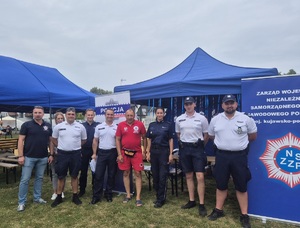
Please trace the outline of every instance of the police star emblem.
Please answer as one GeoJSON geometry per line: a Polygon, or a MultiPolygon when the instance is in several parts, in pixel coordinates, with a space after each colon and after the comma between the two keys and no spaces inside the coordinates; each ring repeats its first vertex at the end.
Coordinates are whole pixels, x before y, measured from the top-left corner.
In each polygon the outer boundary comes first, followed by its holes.
{"type": "Polygon", "coordinates": [[[283,182],[292,188],[300,184],[300,138],[297,137],[290,132],[284,136],[280,138],[267,140],[267,144],[264,152],[260,158],[259,158],[265,166],[267,170],[268,174],[268,178],[273,178],[283,182]]]}

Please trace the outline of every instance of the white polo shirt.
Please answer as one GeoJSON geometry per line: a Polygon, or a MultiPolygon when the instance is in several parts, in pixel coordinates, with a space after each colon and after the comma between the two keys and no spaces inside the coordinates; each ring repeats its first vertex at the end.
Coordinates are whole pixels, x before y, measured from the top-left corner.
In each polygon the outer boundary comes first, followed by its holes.
{"type": "Polygon", "coordinates": [[[106,150],[114,148],[116,148],[116,139],[115,135],[116,135],[117,126],[114,122],[112,125],[109,125],[105,122],[102,123],[96,126],[94,136],[95,138],[99,138],[99,149],[103,149],[106,150]]]}
{"type": "Polygon", "coordinates": [[[189,116],[185,113],[181,115],[176,119],[175,128],[176,133],[180,133],[180,139],[182,142],[193,143],[198,141],[198,139],[204,140],[203,133],[208,133],[208,122],[206,118],[202,115],[196,112],[191,116],[189,116]]]}
{"type": "Polygon", "coordinates": [[[215,137],[214,142],[218,149],[223,150],[239,151],[246,149],[249,142],[248,138],[248,134],[255,133],[257,132],[257,128],[255,123],[253,119],[244,114],[240,112],[236,111],[234,115],[231,119],[228,119],[224,113],[224,112],[217,115],[217,116],[213,117],[210,123],[208,130],[208,134],[215,137]]]}
{"type": "Polygon", "coordinates": [[[57,148],[61,150],[68,151],[78,150],[81,149],[81,140],[85,140],[87,139],[87,135],[85,127],[81,124],[75,121],[71,124],[70,124],[66,121],[64,121],[54,127],[52,137],[57,139],[58,140],[58,144],[57,148]]]}

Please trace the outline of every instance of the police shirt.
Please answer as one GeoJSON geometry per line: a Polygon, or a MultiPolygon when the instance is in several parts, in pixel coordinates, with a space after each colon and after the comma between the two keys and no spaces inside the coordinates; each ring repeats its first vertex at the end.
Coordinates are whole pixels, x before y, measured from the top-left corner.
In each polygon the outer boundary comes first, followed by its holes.
{"type": "Polygon", "coordinates": [[[198,114],[200,113],[194,112],[193,116],[189,116],[185,113],[181,115],[176,119],[175,128],[176,133],[180,133],[180,139],[182,142],[193,143],[197,142],[198,140],[199,139],[204,140],[203,133],[207,133],[208,131],[208,122],[205,116],[198,114]]]}
{"type": "Polygon", "coordinates": [[[239,151],[246,149],[249,142],[248,138],[248,134],[255,133],[257,132],[257,128],[255,123],[253,119],[244,114],[240,112],[236,111],[233,117],[230,119],[226,116],[224,112],[217,115],[217,116],[213,117],[209,125],[208,134],[215,137],[214,142],[218,149],[223,150],[239,151]]]}
{"type": "Polygon", "coordinates": [[[67,151],[80,150],[81,148],[81,140],[85,140],[87,139],[87,135],[85,127],[81,124],[75,121],[71,124],[70,124],[66,121],[64,121],[54,127],[52,137],[58,139],[58,144],[57,148],[61,150],[67,151]]]}
{"type": "Polygon", "coordinates": [[[99,138],[99,149],[103,149],[106,150],[116,148],[116,141],[115,137],[117,128],[117,125],[114,123],[110,125],[109,125],[105,122],[102,123],[96,126],[94,136],[95,138],[99,138]]]}
{"type": "Polygon", "coordinates": [[[158,121],[154,122],[151,122],[149,125],[146,135],[146,137],[151,139],[151,144],[163,147],[169,147],[169,140],[172,138],[174,138],[174,134],[171,123],[163,121],[158,122],[158,121]]]}
{"type": "Polygon", "coordinates": [[[40,158],[47,157],[48,153],[49,137],[51,137],[52,133],[52,129],[50,123],[48,123],[43,120],[43,122],[40,126],[35,120],[33,120],[23,123],[20,130],[20,135],[25,135],[24,148],[24,156],[35,158],[40,158]]]}
{"type": "Polygon", "coordinates": [[[100,123],[98,122],[93,121],[92,124],[89,124],[87,121],[81,124],[85,127],[87,134],[87,140],[85,144],[81,146],[84,148],[89,148],[91,149],[92,147],[93,139],[96,126],[100,123]]]}

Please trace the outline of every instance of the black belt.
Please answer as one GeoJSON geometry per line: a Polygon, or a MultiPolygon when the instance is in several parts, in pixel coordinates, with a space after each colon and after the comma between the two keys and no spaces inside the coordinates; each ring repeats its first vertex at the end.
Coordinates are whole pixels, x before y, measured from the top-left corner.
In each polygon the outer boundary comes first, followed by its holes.
{"type": "Polygon", "coordinates": [[[198,141],[196,142],[192,142],[194,143],[188,142],[181,142],[183,146],[190,147],[195,147],[204,146],[204,142],[202,141],[198,141]]]}
{"type": "Polygon", "coordinates": [[[232,154],[237,154],[242,152],[246,152],[246,149],[242,150],[235,151],[229,150],[222,150],[218,149],[218,152],[232,154]]]}
{"type": "Polygon", "coordinates": [[[66,150],[57,149],[57,152],[68,154],[71,153],[76,153],[81,151],[81,149],[77,150],[65,151],[66,150]]]}
{"type": "Polygon", "coordinates": [[[100,151],[111,151],[116,150],[116,148],[106,149],[101,149],[99,148],[100,151]]]}
{"type": "Polygon", "coordinates": [[[165,149],[169,148],[169,146],[165,146],[155,145],[151,145],[151,148],[156,149],[165,149]]]}

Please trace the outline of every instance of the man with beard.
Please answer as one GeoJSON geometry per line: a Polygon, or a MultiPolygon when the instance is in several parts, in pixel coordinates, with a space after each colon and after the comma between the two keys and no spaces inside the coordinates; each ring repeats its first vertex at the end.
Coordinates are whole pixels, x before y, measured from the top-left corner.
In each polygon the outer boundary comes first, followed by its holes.
{"type": "Polygon", "coordinates": [[[43,120],[44,112],[44,108],[40,106],[35,106],[33,110],[33,120],[24,123],[21,127],[18,142],[18,151],[19,155],[18,162],[22,167],[22,174],[19,187],[18,202],[19,204],[17,210],[19,212],[25,211],[25,205],[27,200],[27,196],[30,178],[34,169],[35,175],[34,185],[33,200],[34,202],[40,204],[44,204],[47,202],[41,198],[42,192],[42,187],[44,172],[46,168],[47,164],[52,162],[54,153],[53,152],[53,145],[49,143],[51,139],[52,131],[51,125],[43,120]],[[50,155],[48,159],[48,146],[50,151],[50,155]]]}
{"type": "Polygon", "coordinates": [[[241,212],[240,220],[243,227],[251,227],[250,225],[248,213],[248,204],[247,183],[251,178],[251,174],[248,168],[247,156],[249,148],[249,142],[255,140],[257,135],[257,128],[253,119],[240,112],[236,111],[238,105],[234,95],[225,95],[222,101],[222,107],[224,111],[213,118],[209,126],[208,133],[211,139],[213,139],[216,147],[216,163],[213,171],[217,186],[216,195],[216,206],[208,217],[209,220],[215,220],[224,216],[223,209],[224,202],[228,193],[228,183],[230,176],[232,176],[236,191],[237,200],[238,200],[241,212]]]}

